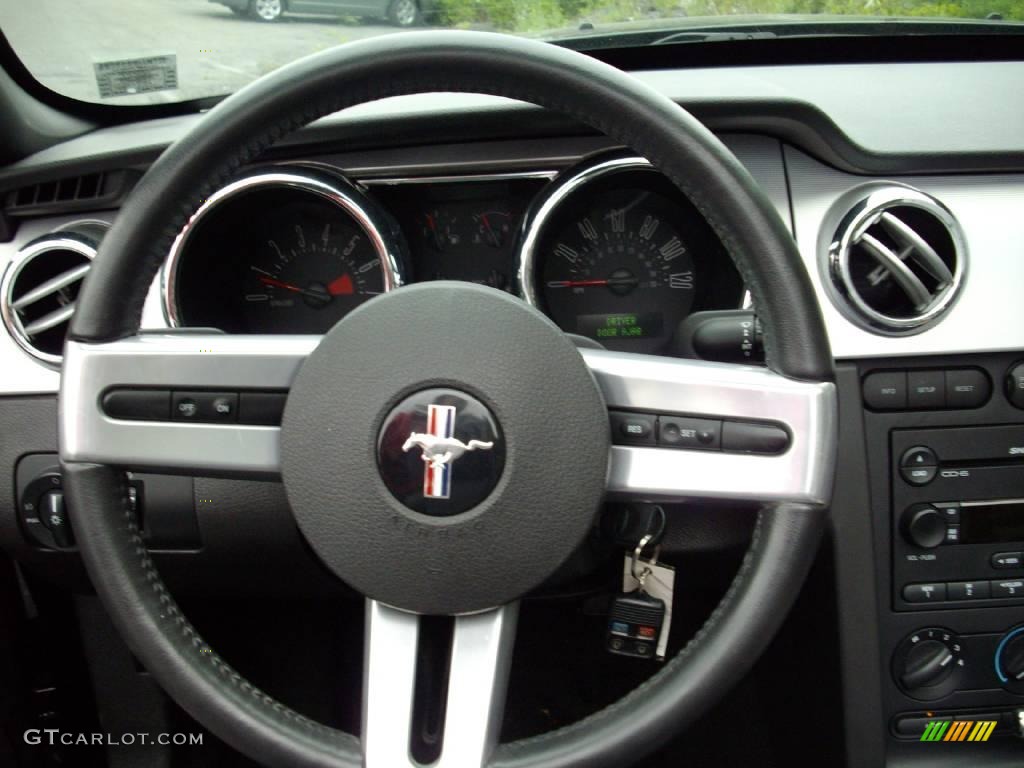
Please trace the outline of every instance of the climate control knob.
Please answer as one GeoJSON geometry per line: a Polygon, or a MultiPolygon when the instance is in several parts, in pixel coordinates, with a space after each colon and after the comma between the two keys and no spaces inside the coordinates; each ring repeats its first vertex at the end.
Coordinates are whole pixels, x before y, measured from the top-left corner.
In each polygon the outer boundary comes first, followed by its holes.
{"type": "Polygon", "coordinates": [[[1024,625],[1011,630],[1001,639],[995,654],[995,669],[1002,686],[1013,693],[1024,694],[1024,625]]]}
{"type": "Polygon", "coordinates": [[[918,547],[930,549],[939,546],[945,539],[947,531],[946,521],[942,514],[933,506],[929,504],[917,504],[908,508],[904,513],[901,526],[904,537],[911,544],[918,547]]]}
{"type": "Polygon", "coordinates": [[[897,648],[893,661],[893,672],[896,682],[903,691],[913,698],[928,701],[941,698],[956,690],[964,665],[960,640],[955,634],[943,628],[926,628],[914,633],[903,640],[897,648]]]}

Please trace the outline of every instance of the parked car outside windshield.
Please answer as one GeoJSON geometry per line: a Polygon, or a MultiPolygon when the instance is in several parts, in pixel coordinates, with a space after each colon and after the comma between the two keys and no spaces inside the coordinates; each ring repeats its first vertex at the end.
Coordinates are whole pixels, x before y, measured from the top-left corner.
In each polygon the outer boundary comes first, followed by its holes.
{"type": "Polygon", "coordinates": [[[21,3],[0,2],[0,30],[31,76],[48,89],[77,100],[119,105],[145,105],[196,101],[198,109],[297,58],[351,41],[413,29],[478,29],[538,37],[581,50],[643,45],[696,43],[735,38],[773,39],[794,36],[991,33],[1022,30],[1024,0],[750,0],[516,0],[93,0],[39,0],[21,3]]]}

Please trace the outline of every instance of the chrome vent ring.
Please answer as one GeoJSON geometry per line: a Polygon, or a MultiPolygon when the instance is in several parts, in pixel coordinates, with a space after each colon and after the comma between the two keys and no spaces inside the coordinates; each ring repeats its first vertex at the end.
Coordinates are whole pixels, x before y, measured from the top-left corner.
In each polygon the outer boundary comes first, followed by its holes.
{"type": "Polygon", "coordinates": [[[0,286],[0,314],[9,334],[24,351],[41,362],[54,367],[61,364],[64,337],[74,311],[79,290],[95,256],[98,243],[107,225],[90,222],[75,229],[64,229],[42,236],[24,246],[16,255],[5,271],[0,286]]]}
{"type": "Polygon", "coordinates": [[[922,332],[940,319],[952,307],[963,285],[967,261],[966,243],[958,223],[952,213],[935,198],[911,187],[888,184],[858,191],[852,204],[847,196],[840,204],[840,220],[828,243],[823,266],[826,286],[833,302],[847,318],[868,330],[881,335],[906,335],[922,332]]]}

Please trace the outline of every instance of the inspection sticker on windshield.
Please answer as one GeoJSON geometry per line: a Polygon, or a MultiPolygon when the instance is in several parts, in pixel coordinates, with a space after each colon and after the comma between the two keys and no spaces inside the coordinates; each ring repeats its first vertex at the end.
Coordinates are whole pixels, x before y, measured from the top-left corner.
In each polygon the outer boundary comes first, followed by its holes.
{"type": "Polygon", "coordinates": [[[105,98],[176,89],[178,84],[175,54],[165,54],[136,58],[93,63],[100,97],[105,98]]]}

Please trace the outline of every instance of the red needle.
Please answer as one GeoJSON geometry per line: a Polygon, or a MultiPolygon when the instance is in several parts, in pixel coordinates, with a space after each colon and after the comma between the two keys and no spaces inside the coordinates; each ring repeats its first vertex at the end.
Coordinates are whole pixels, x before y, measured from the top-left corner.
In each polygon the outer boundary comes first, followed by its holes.
{"type": "Polygon", "coordinates": [[[274,278],[261,276],[259,280],[266,285],[280,288],[294,292],[303,292],[301,288],[293,284],[278,280],[274,278]]]}
{"type": "Polygon", "coordinates": [[[590,279],[588,280],[562,281],[552,281],[548,283],[548,287],[556,288],[557,287],[582,287],[607,286],[611,282],[607,279],[590,279]]]}
{"type": "Polygon", "coordinates": [[[328,293],[333,296],[340,295],[349,295],[354,293],[354,285],[351,277],[347,272],[334,280],[327,286],[328,293]]]}

